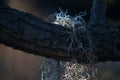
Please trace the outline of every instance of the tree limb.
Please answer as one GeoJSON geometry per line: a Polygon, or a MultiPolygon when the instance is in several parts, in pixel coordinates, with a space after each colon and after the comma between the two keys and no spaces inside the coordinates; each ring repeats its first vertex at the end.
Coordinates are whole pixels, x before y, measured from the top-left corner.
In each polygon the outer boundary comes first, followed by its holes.
{"type": "Polygon", "coordinates": [[[91,24],[96,24],[96,23],[100,25],[105,24],[106,20],[106,0],[93,0],[93,4],[91,10],[91,14],[90,18],[91,16],[90,23],[91,24]]]}
{"type": "MultiPolygon", "coordinates": [[[[38,18],[30,14],[26,13],[16,10],[10,8],[6,5],[2,3],[0,3],[0,44],[3,44],[14,48],[19,50],[27,52],[33,54],[48,57],[46,58],[51,58],[63,60],[68,60],[72,58],[72,55],[71,55],[67,53],[68,47],[65,46],[66,42],[66,40],[67,40],[70,35],[69,33],[69,29],[64,27],[52,24],[45,22],[38,18]]],[[[92,38],[92,44],[93,42],[92,50],[93,48],[92,53],[97,57],[99,61],[120,61],[120,27],[116,27],[109,25],[103,25],[105,26],[97,25],[89,25],[93,27],[87,27],[87,31],[88,30],[90,34],[89,34],[92,38]],[[99,27],[96,27],[97,26],[99,27]]],[[[79,40],[81,37],[79,36],[83,35],[84,37],[83,33],[81,33],[78,29],[78,34],[79,40]]],[[[75,57],[77,58],[80,58],[80,52],[77,56],[75,53],[75,57]]],[[[73,51],[77,53],[80,50],[75,50],[73,51]]],[[[69,44],[70,42],[71,41],[67,41],[69,44]]]]}

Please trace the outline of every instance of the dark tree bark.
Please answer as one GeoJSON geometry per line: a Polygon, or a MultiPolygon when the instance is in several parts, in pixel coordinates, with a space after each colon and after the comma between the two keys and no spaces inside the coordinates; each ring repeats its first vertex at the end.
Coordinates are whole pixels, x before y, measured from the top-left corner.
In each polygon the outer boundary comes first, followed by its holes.
{"type": "MultiPolygon", "coordinates": [[[[51,58],[63,60],[67,60],[71,59],[73,55],[68,54],[67,52],[68,48],[66,46],[65,48],[66,40],[67,40],[70,35],[69,33],[69,29],[64,27],[52,24],[45,22],[38,18],[30,14],[26,13],[16,10],[10,8],[6,5],[2,3],[0,3],[0,44],[4,44],[4,45],[12,47],[19,50],[27,52],[33,54],[48,57],[46,58],[51,58]]],[[[100,26],[100,24],[98,25],[90,25],[93,27],[87,27],[87,32],[88,30],[90,34],[89,34],[92,38],[92,42],[93,44],[92,49],[93,47],[92,53],[97,57],[99,61],[120,61],[120,27],[115,27],[111,25],[105,25],[100,26]],[[99,27],[96,27],[97,26],[99,27]]],[[[78,30],[77,31],[79,40],[81,37],[82,34],[83,36],[85,35],[78,30]]],[[[76,53],[74,57],[79,58],[81,57],[80,52],[77,56],[76,53]]],[[[80,50],[75,50],[73,51],[77,53],[80,50]]],[[[68,41],[66,42],[70,43],[70,41],[68,41]]]]}

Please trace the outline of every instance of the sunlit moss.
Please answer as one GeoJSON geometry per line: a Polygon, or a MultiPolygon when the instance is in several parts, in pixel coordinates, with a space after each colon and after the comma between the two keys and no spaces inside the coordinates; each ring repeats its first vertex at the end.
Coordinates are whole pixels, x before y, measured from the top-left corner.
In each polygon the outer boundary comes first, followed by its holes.
{"type": "MultiPolygon", "coordinates": [[[[65,61],[60,61],[52,59],[46,59],[46,60],[43,66],[44,66],[44,68],[42,72],[41,79],[44,80],[97,80],[96,76],[97,70],[97,69],[94,63],[94,58],[92,54],[91,53],[92,50],[91,45],[91,38],[88,34],[86,28],[86,23],[83,17],[81,17],[86,15],[86,12],[80,12],[79,15],[74,16],[70,16],[67,11],[65,13],[64,11],[60,9],[60,12],[57,12],[49,16],[50,20],[53,18],[53,21],[49,21],[52,22],[54,24],[61,25],[61,27],[65,27],[69,29],[70,31],[70,35],[66,41],[70,41],[69,45],[65,45],[67,48],[68,46],[68,53],[72,55],[76,53],[72,50],[74,49],[76,49],[80,50],[81,58],[82,60],[83,56],[82,58],[83,55],[86,55],[86,57],[84,57],[87,60],[85,61],[90,63],[88,64],[83,64],[81,60],[81,62],[82,63],[79,63],[79,59],[78,61],[74,56],[73,59],[69,60],[69,62],[65,61]],[[83,41],[82,43],[82,39],[78,39],[77,36],[77,30],[81,31],[81,34],[83,31],[83,35],[85,32],[86,38],[86,42],[88,39],[88,45],[89,46],[85,47],[83,41]],[[74,46],[74,44],[76,41],[76,46],[74,46]]],[[[85,36],[84,37],[85,39],[85,36]]]]}

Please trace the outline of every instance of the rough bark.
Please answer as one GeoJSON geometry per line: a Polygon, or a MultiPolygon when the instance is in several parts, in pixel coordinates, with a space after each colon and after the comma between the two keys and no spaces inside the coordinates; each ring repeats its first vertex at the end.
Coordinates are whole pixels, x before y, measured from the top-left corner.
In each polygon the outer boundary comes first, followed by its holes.
{"type": "MultiPolygon", "coordinates": [[[[64,27],[52,24],[45,22],[38,18],[30,14],[26,13],[16,10],[10,8],[4,4],[2,3],[0,3],[0,44],[4,44],[4,45],[12,47],[19,50],[27,52],[33,54],[47,57],[48,58],[52,58],[56,59],[67,60],[71,59],[73,55],[68,54],[67,52],[68,48],[66,46],[65,48],[66,41],[70,35],[69,33],[69,29],[64,27]]],[[[111,25],[106,25],[102,26],[99,24],[100,25],[92,24],[94,25],[89,25],[93,27],[87,27],[87,31],[88,30],[90,34],[88,34],[92,37],[93,47],[92,45],[93,50],[92,53],[97,57],[99,61],[120,61],[120,27],[115,27],[111,25]]],[[[82,33],[78,30],[78,37],[81,38],[82,33]]],[[[79,58],[80,58],[80,52],[77,56],[76,53],[74,57],[79,58]]],[[[78,52],[79,51],[74,49],[74,52],[78,52]]],[[[70,42],[69,40],[68,43],[70,42]]]]}

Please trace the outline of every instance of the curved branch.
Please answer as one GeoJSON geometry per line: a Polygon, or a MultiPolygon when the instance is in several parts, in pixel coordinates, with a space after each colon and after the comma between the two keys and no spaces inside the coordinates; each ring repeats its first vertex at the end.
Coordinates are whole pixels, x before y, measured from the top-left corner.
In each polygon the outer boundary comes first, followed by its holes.
{"type": "MultiPolygon", "coordinates": [[[[38,18],[30,14],[26,13],[16,10],[10,8],[4,4],[2,3],[0,3],[0,44],[3,44],[14,48],[19,50],[27,52],[33,54],[48,57],[46,58],[51,58],[64,60],[68,60],[72,58],[72,56],[71,55],[67,53],[68,48],[66,46],[65,48],[66,41],[70,35],[69,33],[69,29],[56,25],[45,22],[38,18]]],[[[99,27],[96,27],[96,25],[90,25],[93,27],[87,27],[87,28],[90,33],[91,38],[92,36],[93,46],[94,44],[92,53],[97,57],[99,61],[120,61],[120,27],[116,27],[110,26],[107,25],[102,27],[103,26],[97,25],[99,27]]],[[[78,36],[80,39],[79,35],[82,35],[83,34],[78,31],[79,34],[78,36]]],[[[80,54],[76,56],[76,58],[80,58],[80,54]]],[[[78,50],[74,51],[77,52],[78,50]]]]}

